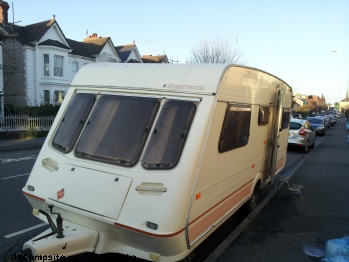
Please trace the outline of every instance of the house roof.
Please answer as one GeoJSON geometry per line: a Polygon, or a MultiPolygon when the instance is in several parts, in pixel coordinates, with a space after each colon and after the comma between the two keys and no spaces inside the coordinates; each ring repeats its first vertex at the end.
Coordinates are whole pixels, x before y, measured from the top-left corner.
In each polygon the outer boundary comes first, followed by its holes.
{"type": "Polygon", "coordinates": [[[135,59],[131,59],[126,62],[128,63],[141,63],[141,62],[135,59]]]}
{"type": "Polygon", "coordinates": [[[122,62],[126,62],[131,53],[135,47],[135,44],[130,44],[126,45],[116,46],[115,48],[122,62]]]}
{"type": "Polygon", "coordinates": [[[97,34],[94,34],[80,42],[71,39],[65,38],[65,37],[56,20],[54,16],[53,19],[25,26],[12,25],[16,35],[15,39],[22,45],[32,45],[40,40],[51,27],[55,23],[57,25],[63,35],[69,46],[66,45],[56,40],[49,39],[42,42],[39,45],[53,46],[58,47],[65,49],[72,49],[71,53],[76,55],[91,58],[95,58],[99,54],[110,38],[111,37],[97,37],[97,34]]]}
{"type": "Polygon", "coordinates": [[[92,55],[86,50],[85,45],[84,43],[80,42],[70,39],[67,38],[67,41],[69,45],[72,50],[71,54],[72,54],[84,57],[92,57],[92,55]]]}
{"type": "Polygon", "coordinates": [[[71,49],[67,46],[56,40],[55,40],[50,39],[46,40],[40,43],[39,45],[52,46],[58,47],[61,48],[70,50],[68,49],[71,49]]]}
{"type": "MultiPolygon", "coordinates": [[[[56,21],[54,16],[53,19],[44,21],[29,25],[23,26],[13,25],[13,29],[17,34],[16,40],[23,45],[32,45],[34,42],[38,42],[51,27],[54,23],[55,24],[59,27],[58,23],[56,21]]],[[[62,33],[64,37],[65,37],[62,31],[63,30],[60,30],[62,33]]]]}
{"type": "Polygon", "coordinates": [[[169,62],[166,55],[159,55],[155,56],[151,55],[143,55],[142,58],[143,63],[167,63],[169,62]]]}
{"type": "Polygon", "coordinates": [[[110,38],[111,37],[97,37],[97,34],[93,34],[87,38],[84,39],[82,43],[83,46],[89,54],[95,55],[99,54],[110,38]]]}

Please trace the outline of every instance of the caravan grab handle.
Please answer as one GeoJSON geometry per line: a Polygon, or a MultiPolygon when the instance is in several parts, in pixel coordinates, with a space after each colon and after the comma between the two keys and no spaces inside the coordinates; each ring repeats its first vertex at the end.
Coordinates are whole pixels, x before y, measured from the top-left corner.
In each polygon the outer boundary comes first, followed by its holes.
{"type": "Polygon", "coordinates": [[[146,191],[150,192],[148,191],[155,192],[166,192],[167,190],[167,188],[163,186],[144,186],[140,185],[135,188],[136,191],[146,191]]]}

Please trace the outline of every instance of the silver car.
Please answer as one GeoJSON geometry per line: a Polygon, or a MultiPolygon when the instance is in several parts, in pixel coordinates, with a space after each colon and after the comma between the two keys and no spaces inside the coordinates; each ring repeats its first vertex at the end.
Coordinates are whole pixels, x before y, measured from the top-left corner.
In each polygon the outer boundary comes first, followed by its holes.
{"type": "Polygon", "coordinates": [[[309,153],[308,152],[308,147],[313,148],[315,145],[316,134],[312,129],[309,122],[307,120],[299,119],[290,119],[289,135],[288,140],[288,144],[289,146],[293,146],[300,147],[305,154],[309,153]]]}

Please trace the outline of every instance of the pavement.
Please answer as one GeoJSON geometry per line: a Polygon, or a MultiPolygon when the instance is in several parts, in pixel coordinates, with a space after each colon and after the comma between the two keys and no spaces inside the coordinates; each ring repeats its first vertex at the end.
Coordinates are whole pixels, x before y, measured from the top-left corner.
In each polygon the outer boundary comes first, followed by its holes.
{"type": "Polygon", "coordinates": [[[233,232],[206,258],[205,262],[215,261],[220,262],[262,262],[279,261],[284,262],[305,261],[321,261],[325,247],[326,241],[349,236],[349,145],[347,141],[348,132],[345,127],[345,119],[341,118],[336,125],[327,132],[325,139],[307,155],[297,169],[292,171],[291,180],[296,184],[304,186],[305,192],[303,199],[298,195],[292,194],[285,185],[268,198],[254,211],[242,222],[240,233],[233,232]]]}
{"type": "MultiPolygon", "coordinates": [[[[348,132],[345,127],[345,119],[341,118],[335,127],[331,128],[325,139],[306,156],[292,167],[284,170],[283,174],[289,176],[294,183],[304,186],[305,194],[303,198],[290,192],[286,186],[282,184],[276,190],[263,200],[257,208],[206,258],[203,262],[252,262],[256,261],[263,262],[278,261],[283,262],[306,261],[321,261],[321,256],[327,240],[349,236],[349,145],[347,141],[348,132]]],[[[0,152],[26,149],[41,148],[45,138],[14,140],[0,140],[0,152]]]]}

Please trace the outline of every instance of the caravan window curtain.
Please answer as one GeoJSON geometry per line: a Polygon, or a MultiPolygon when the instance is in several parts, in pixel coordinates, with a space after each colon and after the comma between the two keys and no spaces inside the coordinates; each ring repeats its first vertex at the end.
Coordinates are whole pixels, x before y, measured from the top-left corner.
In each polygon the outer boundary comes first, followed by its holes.
{"type": "Polygon", "coordinates": [[[241,147],[246,146],[249,140],[250,133],[251,111],[251,107],[246,107],[228,106],[226,112],[222,130],[221,133],[219,143],[219,152],[222,153],[237,148],[241,147]]]}
{"type": "Polygon", "coordinates": [[[170,169],[177,165],[179,160],[185,143],[196,111],[196,106],[193,102],[181,101],[171,101],[166,103],[156,124],[143,161],[143,167],[147,169],[170,169]]]}
{"type": "Polygon", "coordinates": [[[97,101],[93,109],[76,147],[75,154],[78,157],[129,167],[136,164],[142,151],[159,107],[159,100],[155,98],[149,98],[128,96],[106,95],[101,95],[97,101]]]}
{"type": "Polygon", "coordinates": [[[95,96],[91,94],[76,94],[72,100],[65,114],[53,139],[52,144],[53,147],[58,150],[65,153],[71,151],[82,128],[86,121],[86,119],[95,101],[95,96]]]}

